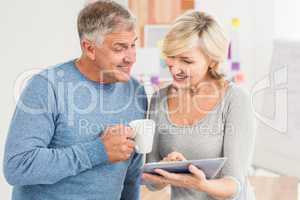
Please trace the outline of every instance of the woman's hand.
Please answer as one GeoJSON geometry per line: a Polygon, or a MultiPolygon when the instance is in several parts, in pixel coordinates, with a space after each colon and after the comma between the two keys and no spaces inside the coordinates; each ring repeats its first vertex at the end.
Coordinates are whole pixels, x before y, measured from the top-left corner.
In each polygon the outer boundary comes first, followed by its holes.
{"type": "MultiPolygon", "coordinates": [[[[154,184],[156,188],[160,188],[160,189],[170,184],[171,185],[178,187],[182,187],[191,189],[195,189],[199,191],[203,191],[207,183],[207,180],[205,175],[203,171],[192,165],[190,165],[189,168],[190,174],[185,174],[171,173],[161,169],[155,169],[155,172],[160,175],[154,175],[146,173],[143,173],[143,179],[147,181],[149,181],[154,184]]],[[[173,152],[169,154],[161,161],[179,161],[186,160],[182,153],[177,152],[173,152]]]]}
{"type": "MultiPolygon", "coordinates": [[[[160,189],[164,188],[165,187],[169,184],[166,179],[161,176],[149,174],[150,173],[143,173],[142,178],[145,181],[151,182],[153,184],[155,188],[160,189]]],[[[173,152],[164,157],[162,161],[179,161],[186,160],[182,153],[177,152],[173,152]]]]}
{"type": "Polygon", "coordinates": [[[182,161],[187,159],[183,156],[184,155],[178,152],[173,152],[167,155],[167,156],[163,158],[163,161],[182,161]]]}
{"type": "Polygon", "coordinates": [[[189,172],[190,170],[191,174],[183,174],[171,173],[161,169],[157,169],[154,171],[162,176],[160,177],[158,176],[160,182],[161,182],[172,185],[178,187],[182,187],[190,189],[194,189],[200,191],[204,191],[207,184],[207,180],[205,175],[203,171],[192,165],[189,166],[189,172]]]}
{"type": "Polygon", "coordinates": [[[152,185],[155,189],[160,190],[169,185],[165,179],[165,178],[162,177],[158,175],[155,175],[147,173],[143,173],[142,176],[142,180],[146,182],[146,183],[149,182],[151,183],[151,187],[152,185]]]}

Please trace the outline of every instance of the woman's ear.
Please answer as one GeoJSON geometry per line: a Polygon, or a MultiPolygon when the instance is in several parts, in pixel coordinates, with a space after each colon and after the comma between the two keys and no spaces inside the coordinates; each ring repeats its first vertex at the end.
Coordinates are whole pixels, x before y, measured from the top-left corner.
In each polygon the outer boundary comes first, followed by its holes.
{"type": "Polygon", "coordinates": [[[212,60],[211,62],[210,60],[209,68],[210,68],[214,70],[218,70],[216,69],[218,65],[218,62],[212,60]]]}
{"type": "Polygon", "coordinates": [[[94,61],[96,57],[96,51],[95,46],[92,41],[89,40],[84,38],[83,40],[82,38],[81,44],[81,48],[84,54],[92,60],[94,61]]]}

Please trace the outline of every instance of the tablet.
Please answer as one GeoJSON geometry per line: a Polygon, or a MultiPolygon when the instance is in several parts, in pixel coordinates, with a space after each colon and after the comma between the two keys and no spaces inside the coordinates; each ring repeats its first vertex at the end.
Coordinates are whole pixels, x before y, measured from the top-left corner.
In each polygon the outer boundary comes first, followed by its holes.
{"type": "Polygon", "coordinates": [[[161,169],[174,173],[190,173],[188,169],[188,165],[192,164],[202,170],[205,174],[207,179],[211,179],[215,177],[222,168],[224,165],[227,159],[226,157],[221,157],[223,158],[206,159],[196,160],[175,161],[171,161],[165,162],[163,161],[159,162],[147,163],[143,166],[142,171],[145,173],[149,173],[153,174],[158,175],[158,174],[154,172],[154,169],[161,169]]]}

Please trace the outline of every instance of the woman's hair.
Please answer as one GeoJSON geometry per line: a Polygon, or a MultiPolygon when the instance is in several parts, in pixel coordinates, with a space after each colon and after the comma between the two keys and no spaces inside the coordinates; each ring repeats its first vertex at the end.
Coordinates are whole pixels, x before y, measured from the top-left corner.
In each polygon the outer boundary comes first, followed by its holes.
{"type": "Polygon", "coordinates": [[[213,78],[224,82],[224,76],[219,72],[220,64],[226,60],[229,46],[229,41],[220,25],[216,21],[213,17],[203,12],[195,11],[190,11],[177,18],[169,31],[166,35],[164,39],[162,48],[162,52],[164,56],[175,56],[184,52],[198,45],[201,49],[205,56],[211,59],[213,64],[209,66],[208,74],[213,78]]]}

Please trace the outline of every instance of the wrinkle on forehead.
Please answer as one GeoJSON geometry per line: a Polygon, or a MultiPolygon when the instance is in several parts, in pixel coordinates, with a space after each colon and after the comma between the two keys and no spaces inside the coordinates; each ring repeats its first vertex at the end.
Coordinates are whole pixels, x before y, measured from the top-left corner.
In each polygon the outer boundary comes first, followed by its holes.
{"type": "Polygon", "coordinates": [[[130,43],[134,42],[137,38],[136,32],[135,31],[127,32],[123,31],[125,32],[114,32],[106,35],[104,42],[105,43],[112,45],[116,43],[130,43]]]}

